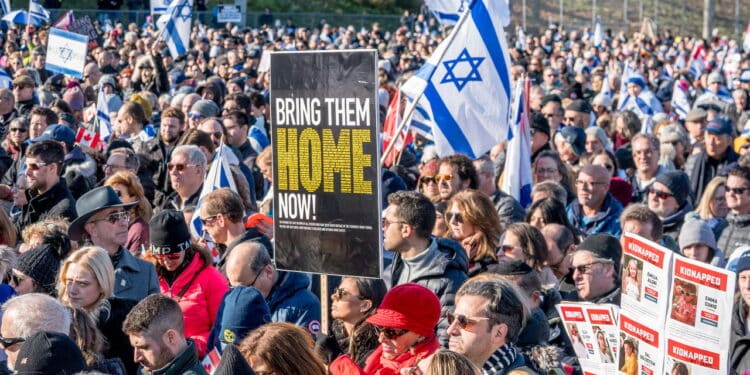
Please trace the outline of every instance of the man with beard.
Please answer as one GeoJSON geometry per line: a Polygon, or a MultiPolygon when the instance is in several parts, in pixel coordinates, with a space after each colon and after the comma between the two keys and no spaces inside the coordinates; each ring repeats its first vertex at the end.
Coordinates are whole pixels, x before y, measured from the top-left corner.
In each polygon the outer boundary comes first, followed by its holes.
{"type": "Polygon", "coordinates": [[[185,374],[208,375],[202,367],[197,355],[194,342],[185,337],[183,315],[178,303],[166,296],[158,295],[151,295],[137,304],[128,314],[123,324],[123,330],[129,337],[130,342],[134,349],[134,359],[141,367],[143,373],[178,374],[185,374]]]}
{"type": "Polygon", "coordinates": [[[684,170],[690,178],[692,195],[693,201],[697,201],[703,194],[704,189],[708,182],[716,176],[725,168],[738,159],[738,155],[734,151],[732,147],[732,138],[733,130],[730,120],[723,118],[715,118],[708,123],[704,130],[704,149],[700,152],[693,154],[689,157],[685,164],[684,170]]]}
{"type": "Polygon", "coordinates": [[[161,117],[161,124],[159,130],[159,148],[161,155],[157,159],[159,163],[154,174],[154,181],[157,191],[154,198],[153,205],[157,207],[161,205],[166,197],[174,191],[169,183],[169,178],[167,166],[171,158],[172,151],[176,145],[184,130],[185,120],[185,115],[180,109],[173,107],[169,107],[162,112],[161,117]]]}
{"type": "Polygon", "coordinates": [[[127,241],[130,216],[129,210],[138,202],[123,203],[118,196],[116,191],[108,186],[102,186],[94,189],[83,195],[76,204],[76,209],[80,216],[70,224],[68,232],[71,239],[81,244],[87,243],[103,248],[108,254],[113,264],[115,275],[113,296],[118,298],[140,300],[151,294],[159,293],[158,281],[154,265],[144,260],[134,257],[124,246],[127,241]]]}

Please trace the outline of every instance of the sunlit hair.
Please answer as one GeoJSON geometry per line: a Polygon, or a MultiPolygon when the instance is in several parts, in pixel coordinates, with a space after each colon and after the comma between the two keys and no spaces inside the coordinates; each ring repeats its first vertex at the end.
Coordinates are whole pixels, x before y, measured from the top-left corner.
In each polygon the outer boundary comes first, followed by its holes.
{"type": "Polygon", "coordinates": [[[77,250],[70,254],[61,267],[58,277],[58,295],[61,301],[66,305],[71,306],[71,302],[68,298],[67,291],[66,274],[71,264],[85,267],[96,279],[100,288],[100,294],[94,305],[99,305],[105,299],[112,296],[114,290],[115,274],[111,259],[105,250],[100,247],[92,246],[88,246],[77,250]]]}
{"type": "Polygon", "coordinates": [[[310,335],[301,328],[291,323],[279,322],[264,325],[251,332],[239,345],[239,349],[245,359],[250,362],[251,357],[255,357],[263,361],[269,368],[269,372],[286,375],[326,375],[327,371],[323,361],[314,353],[314,343],[310,335]]]}
{"type": "MultiPolygon", "coordinates": [[[[446,212],[450,211],[455,204],[458,208],[465,223],[473,226],[477,235],[476,250],[472,257],[475,261],[488,256],[493,259],[497,259],[496,250],[500,244],[500,239],[503,229],[496,210],[491,200],[484,194],[475,190],[464,190],[454,194],[446,208],[446,212]]],[[[463,240],[463,238],[457,240],[463,240]]]]}
{"type": "Polygon", "coordinates": [[[726,187],[727,177],[717,176],[712,179],[707,185],[702,195],[695,211],[696,211],[702,220],[708,220],[714,218],[714,216],[710,209],[710,204],[717,190],[721,187],[726,187]]]}
{"type": "Polygon", "coordinates": [[[539,229],[527,223],[517,222],[509,225],[506,231],[515,235],[526,258],[526,263],[531,267],[541,272],[542,265],[548,256],[548,249],[546,244],[546,240],[539,229]]]}
{"type": "Polygon", "coordinates": [[[467,375],[476,374],[480,374],[479,369],[465,356],[459,353],[446,349],[440,349],[435,352],[427,369],[427,373],[433,375],[446,375],[463,374],[467,375]]]}
{"type": "Polygon", "coordinates": [[[151,206],[145,195],[143,187],[138,177],[130,171],[120,171],[112,175],[105,181],[104,186],[109,186],[113,188],[115,185],[119,184],[124,186],[130,196],[134,196],[138,202],[133,209],[135,216],[149,222],[153,214],[151,206]]]}

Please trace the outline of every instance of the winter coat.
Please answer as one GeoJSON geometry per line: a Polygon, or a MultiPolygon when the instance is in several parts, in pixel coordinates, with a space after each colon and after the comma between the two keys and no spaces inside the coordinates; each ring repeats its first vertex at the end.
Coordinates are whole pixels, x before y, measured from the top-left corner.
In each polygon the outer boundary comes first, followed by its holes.
{"type": "Polygon", "coordinates": [[[145,247],[149,246],[150,240],[149,224],[144,219],[139,217],[130,223],[128,230],[128,235],[125,248],[133,254],[140,254],[145,247]]]}
{"type": "Polygon", "coordinates": [[[375,350],[379,345],[379,337],[377,331],[374,326],[363,320],[358,323],[354,326],[352,336],[348,335],[341,320],[334,320],[331,329],[331,333],[335,338],[343,353],[350,355],[353,361],[360,367],[364,367],[367,359],[375,350]]]}
{"type": "MultiPolygon", "coordinates": [[[[426,269],[413,269],[409,282],[417,283],[433,291],[439,298],[442,306],[441,317],[438,323],[437,335],[442,345],[447,346],[449,336],[447,332],[449,325],[444,315],[448,312],[453,312],[455,295],[459,288],[467,280],[468,264],[468,258],[466,253],[458,242],[450,239],[434,238],[435,246],[444,255],[435,259],[426,269]]],[[[384,272],[383,279],[390,290],[398,281],[405,265],[397,252],[392,263],[384,272]]]]}
{"type": "Polygon", "coordinates": [[[727,149],[725,157],[720,161],[714,161],[703,151],[689,156],[685,164],[684,170],[688,175],[691,182],[692,199],[693,203],[699,201],[703,194],[704,189],[710,180],[718,175],[730,164],[736,162],[739,157],[734,151],[730,145],[727,149]]]}
{"type": "Polygon", "coordinates": [[[186,268],[178,275],[170,285],[165,277],[159,276],[159,282],[161,293],[177,301],[183,313],[184,319],[184,328],[185,336],[193,340],[199,357],[203,357],[206,353],[207,343],[209,336],[223,298],[229,288],[226,279],[212,266],[206,264],[202,256],[198,253],[194,253],[186,268]]]}
{"type": "Polygon", "coordinates": [[[96,161],[82,151],[80,147],[76,146],[66,156],[63,165],[63,174],[69,190],[76,200],[95,186],[96,180],[97,165],[96,161]]]}
{"type": "Polygon", "coordinates": [[[516,222],[523,222],[525,217],[525,211],[517,199],[498,189],[491,197],[492,201],[499,216],[501,224],[506,225],[516,222]]]}
{"type": "Polygon", "coordinates": [[[187,338],[187,347],[163,368],[149,372],[141,368],[140,373],[142,375],[208,375],[202,366],[196,354],[195,342],[187,338]]]}
{"type": "Polygon", "coordinates": [[[724,229],[717,242],[717,247],[722,250],[726,258],[730,259],[733,252],[738,248],[745,246],[750,245],[750,214],[740,215],[730,212],[726,218],[729,225],[724,229]]]}
{"type": "Polygon", "coordinates": [[[115,270],[115,285],[114,296],[121,298],[139,301],[151,294],[159,293],[159,285],[154,265],[151,263],[134,256],[125,248],[121,248],[122,255],[114,266],[115,270]]]}
{"type": "Polygon", "coordinates": [[[598,213],[593,217],[589,218],[584,216],[582,207],[577,198],[567,207],[567,213],[570,223],[587,235],[598,233],[607,233],[616,237],[620,237],[621,231],[619,217],[623,210],[623,208],[619,201],[613,197],[609,192],[607,194],[598,213]]]}
{"type": "Polygon", "coordinates": [[[310,278],[305,274],[293,272],[286,272],[278,271],[278,280],[266,298],[271,314],[271,320],[274,322],[287,322],[295,324],[307,330],[310,334],[314,336],[318,334],[320,330],[321,308],[320,302],[316,296],[308,289],[310,285],[310,278]]]}
{"type": "Polygon", "coordinates": [[[331,363],[329,367],[329,373],[332,375],[351,375],[355,374],[378,375],[401,375],[401,369],[413,367],[421,360],[427,357],[436,351],[440,346],[436,337],[432,336],[417,344],[410,350],[391,360],[388,360],[382,357],[382,347],[380,344],[371,355],[367,359],[364,369],[358,367],[354,361],[347,355],[341,356],[331,363]]]}
{"type": "Polygon", "coordinates": [[[75,206],[75,200],[68,189],[64,179],[61,179],[47,191],[38,195],[32,196],[31,190],[26,190],[26,194],[27,204],[22,207],[22,213],[15,219],[15,224],[18,234],[26,226],[47,217],[59,216],[72,222],[77,216],[77,212],[75,206]]]}
{"type": "Polygon", "coordinates": [[[102,353],[105,358],[120,358],[125,366],[128,374],[132,374],[137,370],[137,365],[134,361],[133,354],[133,348],[130,344],[129,338],[122,330],[123,323],[127,315],[130,311],[137,303],[137,301],[111,297],[103,301],[98,310],[97,317],[97,326],[102,333],[109,345],[107,350],[102,353]]]}
{"type": "Polygon", "coordinates": [[[663,230],[663,234],[672,238],[675,242],[679,243],[678,237],[683,224],[686,218],[686,215],[692,211],[693,207],[690,202],[686,202],[678,211],[662,220],[663,230]]]}
{"type": "Polygon", "coordinates": [[[730,365],[731,369],[730,374],[743,374],[745,370],[750,369],[750,337],[746,333],[747,328],[746,324],[748,313],[748,306],[740,295],[737,295],[735,305],[734,303],[731,325],[730,360],[730,365]]]}
{"type": "Polygon", "coordinates": [[[133,93],[136,93],[140,91],[150,91],[158,97],[162,94],[169,93],[169,84],[166,70],[162,63],[162,55],[158,53],[154,55],[148,54],[139,58],[132,76],[131,87],[133,93]],[[141,76],[141,71],[139,67],[144,61],[148,61],[153,68],[152,73],[152,79],[148,82],[143,82],[141,76]]]}
{"type": "Polygon", "coordinates": [[[218,246],[220,254],[220,258],[217,263],[216,266],[224,276],[226,273],[226,259],[233,248],[246,241],[253,241],[264,245],[273,259],[273,246],[267,236],[263,234],[255,228],[248,228],[242,235],[225,246],[220,244],[218,246]]]}

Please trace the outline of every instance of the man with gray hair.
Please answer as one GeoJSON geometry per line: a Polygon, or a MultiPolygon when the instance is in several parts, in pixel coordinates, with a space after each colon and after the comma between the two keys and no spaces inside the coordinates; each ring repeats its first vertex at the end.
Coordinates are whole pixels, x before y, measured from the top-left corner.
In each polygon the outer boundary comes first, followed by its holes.
{"type": "Polygon", "coordinates": [[[169,173],[170,182],[174,192],[168,196],[161,206],[161,209],[174,209],[182,211],[186,208],[195,207],[198,201],[206,171],[207,163],[206,157],[202,150],[197,146],[193,145],[182,145],[176,147],[172,153],[171,158],[167,166],[169,173]]]}
{"type": "Polygon", "coordinates": [[[473,163],[477,171],[478,179],[479,183],[478,190],[488,196],[492,201],[499,216],[501,223],[506,226],[514,222],[524,221],[525,211],[521,205],[516,199],[498,188],[496,182],[496,170],[492,160],[487,156],[483,156],[473,161],[473,163]]]}
{"type": "Polygon", "coordinates": [[[39,293],[32,293],[12,298],[3,305],[2,325],[0,326],[1,344],[8,357],[7,365],[12,371],[22,343],[26,339],[39,332],[56,332],[69,335],[71,320],[71,315],[68,309],[55,299],[48,295],[39,293]]]}
{"type": "Polygon", "coordinates": [[[565,205],[568,203],[568,195],[567,191],[563,185],[557,181],[549,180],[541,182],[534,185],[531,193],[532,203],[536,201],[544,198],[551,197],[557,200],[565,205]]]}
{"type": "Polygon", "coordinates": [[[563,294],[563,299],[567,301],[584,301],[598,304],[609,303],[620,306],[620,286],[618,272],[620,265],[620,259],[622,255],[622,248],[618,239],[610,235],[602,233],[598,233],[589,236],[579,245],[572,258],[571,266],[576,290],[563,294]]]}
{"type": "Polygon", "coordinates": [[[512,370],[525,366],[524,356],[516,349],[515,344],[529,314],[528,308],[524,305],[523,298],[512,284],[498,277],[492,277],[481,279],[469,279],[458,291],[455,298],[455,310],[445,314],[449,324],[447,332],[450,336],[449,349],[466,356],[472,363],[481,368],[484,375],[505,374],[512,370]]]}

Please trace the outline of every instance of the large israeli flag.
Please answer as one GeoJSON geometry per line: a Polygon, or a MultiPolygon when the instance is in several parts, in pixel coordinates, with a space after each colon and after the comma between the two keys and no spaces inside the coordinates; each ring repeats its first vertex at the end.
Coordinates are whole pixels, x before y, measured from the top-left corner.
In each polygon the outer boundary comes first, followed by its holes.
{"type": "Polygon", "coordinates": [[[441,156],[460,153],[476,159],[506,137],[511,88],[509,69],[510,63],[507,51],[507,42],[503,27],[509,23],[510,17],[507,1],[473,0],[467,12],[463,14],[448,38],[438,46],[435,52],[415,76],[408,80],[401,89],[406,95],[417,100],[426,115],[424,119],[432,130],[437,152],[441,156]]]}
{"type": "Polygon", "coordinates": [[[597,17],[595,25],[595,28],[593,38],[593,42],[595,47],[599,48],[604,38],[602,28],[601,20],[597,17]]]}
{"type": "Polygon", "coordinates": [[[112,133],[112,129],[111,120],[107,103],[105,95],[103,91],[99,90],[97,101],[96,110],[96,117],[98,125],[98,132],[101,140],[108,143],[112,133]]]}
{"type": "Polygon", "coordinates": [[[671,105],[675,114],[682,120],[684,120],[690,110],[690,103],[688,97],[689,84],[687,80],[683,79],[680,79],[673,83],[673,92],[671,105]]]}
{"type": "Polygon", "coordinates": [[[425,0],[425,3],[433,14],[442,25],[452,25],[456,23],[465,9],[468,2],[468,0],[425,0]]]}
{"type": "Polygon", "coordinates": [[[508,142],[504,171],[502,190],[517,199],[522,206],[527,207],[531,202],[532,177],[531,172],[531,141],[529,117],[529,113],[525,97],[525,83],[520,80],[516,84],[515,91],[515,95],[513,103],[513,118],[509,127],[507,136],[508,142]]]}
{"type": "Polygon", "coordinates": [[[237,188],[233,177],[231,173],[228,155],[232,153],[231,149],[222,143],[217,149],[201,191],[193,216],[190,227],[191,232],[195,238],[199,238],[204,237],[203,228],[200,218],[200,208],[201,202],[205,196],[214,191],[223,188],[228,188],[237,193],[237,188]]]}
{"type": "Polygon", "coordinates": [[[40,3],[35,0],[30,0],[29,11],[31,16],[40,20],[46,23],[50,22],[50,14],[40,3]]]}
{"type": "Polygon", "coordinates": [[[175,0],[170,3],[165,14],[161,16],[157,22],[160,27],[161,36],[163,35],[169,49],[171,55],[175,58],[186,53],[189,47],[190,35],[192,16],[192,8],[193,4],[192,0],[175,0]]]}

